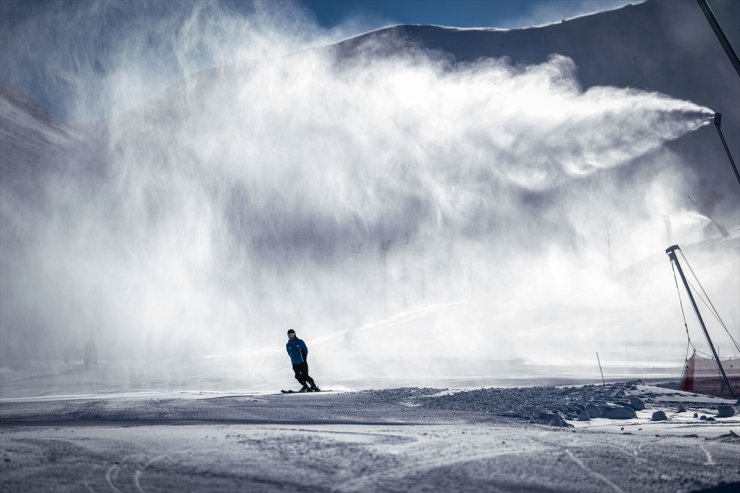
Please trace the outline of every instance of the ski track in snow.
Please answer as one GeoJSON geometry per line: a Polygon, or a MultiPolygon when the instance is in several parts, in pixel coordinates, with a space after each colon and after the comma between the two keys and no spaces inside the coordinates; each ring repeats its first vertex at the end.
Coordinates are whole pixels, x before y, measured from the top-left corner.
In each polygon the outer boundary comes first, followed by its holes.
{"type": "Polygon", "coordinates": [[[140,482],[140,478],[142,474],[142,470],[137,469],[134,474],[134,484],[138,492],[142,493],[146,493],[145,492],[141,486],[140,482]]]}
{"type": "Polygon", "coordinates": [[[90,487],[87,477],[84,479],[83,480],[83,484],[87,490],[91,493],[95,493],[95,490],[90,487]]]}
{"type": "Polygon", "coordinates": [[[712,456],[705,446],[700,444],[699,447],[704,453],[706,455],[706,459],[707,459],[704,465],[716,465],[716,464],[712,456]]]}
{"type": "MultiPolygon", "coordinates": [[[[570,448],[587,449],[587,443],[583,438],[577,437],[572,437],[567,443],[561,444],[553,443],[549,440],[541,438],[539,440],[550,445],[554,448],[568,455],[570,459],[591,476],[611,487],[615,491],[624,493],[624,491],[605,476],[589,467],[581,460],[576,456],[570,448]]],[[[621,447],[606,443],[600,443],[599,446],[615,449],[622,454],[633,460],[637,459],[621,447]]]]}
{"type": "MultiPolygon", "coordinates": [[[[364,491],[373,486],[377,486],[378,480],[393,479],[400,480],[411,475],[437,468],[453,466],[457,464],[490,459],[504,455],[515,455],[529,453],[545,449],[541,446],[533,446],[533,442],[525,444],[517,443],[517,449],[508,449],[504,451],[490,450],[483,452],[470,452],[471,445],[455,443],[445,439],[442,443],[431,442],[415,443],[409,447],[417,449],[416,451],[406,451],[405,455],[410,464],[389,469],[385,469],[344,482],[338,487],[342,491],[364,491]],[[435,445],[434,450],[429,450],[429,445],[435,445]]],[[[473,450],[478,448],[477,444],[472,446],[473,450]]]]}
{"type": "Polygon", "coordinates": [[[598,479],[606,484],[615,491],[619,493],[625,493],[624,491],[610,480],[603,475],[595,471],[588,467],[569,450],[564,448],[564,452],[581,468],[589,474],[594,477],[598,479]]]}
{"type": "Polygon", "coordinates": [[[119,465],[113,465],[108,468],[106,475],[106,480],[111,489],[116,492],[121,492],[121,490],[116,486],[115,481],[120,469],[119,465]]]}

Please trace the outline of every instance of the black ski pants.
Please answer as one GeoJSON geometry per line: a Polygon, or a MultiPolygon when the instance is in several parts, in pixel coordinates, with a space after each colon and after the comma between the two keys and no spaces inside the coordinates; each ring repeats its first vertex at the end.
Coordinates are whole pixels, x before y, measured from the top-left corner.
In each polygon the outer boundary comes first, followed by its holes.
{"type": "Polygon", "coordinates": [[[315,384],[313,379],[309,376],[308,371],[308,365],[305,361],[297,365],[293,365],[293,369],[295,374],[295,378],[303,385],[315,386],[315,384]]]}

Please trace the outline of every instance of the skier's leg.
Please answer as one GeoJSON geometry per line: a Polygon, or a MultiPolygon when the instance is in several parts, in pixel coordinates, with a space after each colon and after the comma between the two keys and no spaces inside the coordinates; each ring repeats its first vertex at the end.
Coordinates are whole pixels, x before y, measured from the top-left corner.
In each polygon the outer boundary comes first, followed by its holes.
{"type": "Polygon", "coordinates": [[[294,375],[296,379],[302,386],[306,386],[305,378],[304,378],[302,370],[302,365],[293,365],[294,375]]]}
{"type": "Polygon", "coordinates": [[[306,392],[309,388],[307,380],[308,380],[308,367],[306,362],[296,365],[296,377],[302,385],[300,392],[306,392]]]}
{"type": "Polygon", "coordinates": [[[314,380],[309,376],[307,363],[308,362],[304,363],[305,367],[305,374],[304,372],[306,382],[311,388],[315,388],[316,386],[314,380]]]}

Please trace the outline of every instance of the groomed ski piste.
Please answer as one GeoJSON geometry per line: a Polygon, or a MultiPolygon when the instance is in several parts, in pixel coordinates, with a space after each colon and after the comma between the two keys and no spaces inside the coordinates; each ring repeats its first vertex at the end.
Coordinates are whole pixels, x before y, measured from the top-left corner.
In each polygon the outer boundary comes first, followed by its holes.
{"type": "Polygon", "coordinates": [[[554,387],[458,389],[408,388],[304,393],[288,396],[275,392],[166,392],[89,396],[4,399],[0,402],[0,491],[338,491],[619,491],[734,491],[740,484],[740,417],[720,417],[739,410],[735,400],[706,397],[637,382],[620,382],[607,384],[554,387]],[[585,421],[584,410],[594,416],[585,421]]]}

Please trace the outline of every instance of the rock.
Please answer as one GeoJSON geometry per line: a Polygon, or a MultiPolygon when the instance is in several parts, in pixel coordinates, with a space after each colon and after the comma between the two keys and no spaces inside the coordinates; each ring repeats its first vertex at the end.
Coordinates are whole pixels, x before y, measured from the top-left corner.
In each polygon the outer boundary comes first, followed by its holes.
{"type": "Polygon", "coordinates": [[[571,426],[561,417],[562,416],[556,415],[552,417],[548,423],[548,425],[558,427],[567,427],[571,426]]]}
{"type": "Polygon", "coordinates": [[[716,421],[715,418],[710,416],[711,417],[707,417],[706,420],[707,421],[716,421]]]}
{"type": "Polygon", "coordinates": [[[572,405],[566,405],[565,408],[566,411],[572,413],[577,414],[583,410],[585,409],[583,408],[585,407],[576,405],[570,404],[572,405]]]}
{"type": "Polygon", "coordinates": [[[734,408],[732,406],[724,404],[720,404],[717,409],[718,409],[718,412],[717,417],[723,418],[727,417],[731,417],[734,416],[735,412],[734,408]]]}
{"type": "Polygon", "coordinates": [[[590,413],[587,411],[585,410],[580,412],[577,419],[579,420],[577,421],[590,421],[591,417],[590,418],[590,413]]]}
{"type": "Polygon", "coordinates": [[[638,397],[634,396],[630,396],[629,399],[629,407],[630,407],[635,410],[644,410],[645,408],[645,403],[638,397]]]}
{"type": "Polygon", "coordinates": [[[621,406],[615,406],[613,407],[607,407],[605,411],[602,413],[602,417],[613,419],[631,419],[637,417],[635,412],[633,408],[621,406]]]}
{"type": "Polygon", "coordinates": [[[602,413],[600,407],[594,404],[588,404],[586,408],[586,410],[589,414],[591,418],[596,418],[601,417],[602,413]]]}
{"type": "Polygon", "coordinates": [[[557,414],[545,411],[542,411],[537,414],[535,419],[540,422],[548,423],[554,418],[560,416],[557,414]]]}
{"type": "Polygon", "coordinates": [[[694,413],[693,417],[696,418],[698,418],[698,416],[699,418],[698,413],[694,413]]]}
{"type": "Polygon", "coordinates": [[[682,404],[679,404],[677,412],[682,413],[680,412],[685,412],[687,411],[686,407],[682,404]]]}
{"type": "Polygon", "coordinates": [[[665,421],[668,419],[664,411],[657,411],[652,414],[651,421],[665,421]]]}
{"type": "Polygon", "coordinates": [[[703,415],[700,417],[700,420],[706,420],[707,418],[707,416],[703,415]]]}

